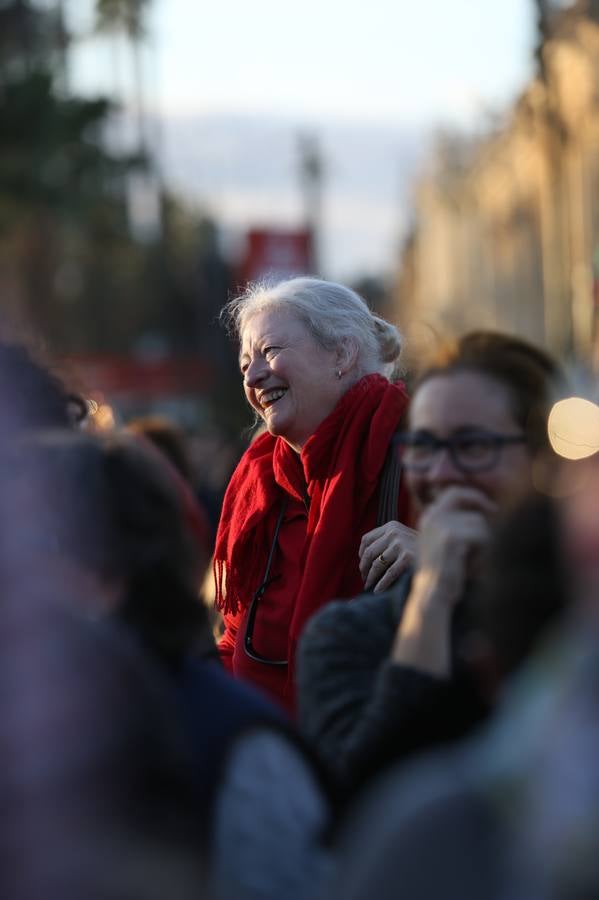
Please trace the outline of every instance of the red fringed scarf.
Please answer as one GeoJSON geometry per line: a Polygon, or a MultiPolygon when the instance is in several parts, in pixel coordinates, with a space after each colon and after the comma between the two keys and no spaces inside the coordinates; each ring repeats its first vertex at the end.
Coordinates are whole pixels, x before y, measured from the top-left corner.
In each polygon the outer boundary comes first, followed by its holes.
{"type": "Polygon", "coordinates": [[[247,606],[262,579],[284,490],[301,500],[307,491],[310,500],[303,576],[295,603],[290,632],[290,660],[304,625],[313,612],[335,597],[347,596],[348,583],[353,594],[364,589],[359,573],[357,551],[363,533],[377,523],[365,523],[365,511],[378,486],[389,443],[401,420],[407,405],[407,396],[402,385],[389,383],[383,376],[372,374],[364,377],[348,391],[307,442],[299,456],[281,439],[264,433],[248,448],[234,472],[225,495],[215,546],[214,567],[217,606],[227,614],[247,606]]]}

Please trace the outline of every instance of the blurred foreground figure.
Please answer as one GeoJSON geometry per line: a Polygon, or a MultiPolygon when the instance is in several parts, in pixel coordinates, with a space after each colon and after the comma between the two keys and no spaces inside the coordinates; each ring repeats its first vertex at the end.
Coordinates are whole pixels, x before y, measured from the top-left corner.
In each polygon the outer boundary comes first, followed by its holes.
{"type": "Polygon", "coordinates": [[[45,432],[19,445],[19,460],[13,460],[13,483],[22,485],[22,500],[33,506],[31,473],[36,467],[46,478],[44,508],[38,512],[38,523],[45,537],[27,545],[30,560],[36,568],[62,579],[76,611],[98,622],[111,621],[127,629],[130,636],[162,670],[194,752],[196,789],[202,797],[207,828],[209,824],[209,810],[224,755],[224,744],[235,731],[262,720],[284,722],[284,716],[252,689],[234,682],[219,663],[206,608],[199,602],[197,584],[206,562],[183,513],[183,506],[177,487],[161,457],[128,434],[91,435],[45,432]]]}
{"type": "MultiPolygon", "coordinates": [[[[599,456],[567,467],[576,487],[559,506],[558,527],[570,603],[548,632],[528,630],[543,637],[526,648],[529,659],[508,684],[491,725],[464,746],[428,757],[417,765],[397,767],[370,791],[347,831],[327,897],[361,900],[374,896],[382,900],[405,896],[419,900],[438,896],[458,900],[585,900],[599,895],[599,620],[597,616],[597,573],[599,569],[599,517],[594,499],[599,489],[599,456]]],[[[543,569],[555,546],[549,543],[541,553],[543,526],[535,534],[521,530],[533,522],[529,508],[508,521],[494,546],[483,604],[489,638],[497,649],[501,669],[509,672],[522,652],[520,629],[536,607],[541,626],[546,623],[540,595],[549,588],[543,569]],[[531,608],[522,608],[532,592],[531,608]]]]}
{"type": "Polygon", "coordinates": [[[198,849],[200,841],[191,762],[178,721],[171,711],[170,697],[160,677],[137,650],[120,635],[83,622],[65,610],[62,591],[58,602],[50,593],[28,585],[25,578],[14,578],[9,596],[4,589],[0,621],[0,677],[3,713],[0,729],[0,751],[3,762],[1,846],[3,895],[15,900],[59,900],[82,897],[100,900],[198,897],[205,878],[198,849]]]}
{"type": "Polygon", "coordinates": [[[87,412],[85,401],[75,393],[70,393],[59,377],[36,359],[28,348],[21,344],[4,342],[0,338],[0,393],[5,403],[3,413],[4,438],[36,430],[52,428],[71,428],[84,418],[87,412]]]}
{"type": "Polygon", "coordinates": [[[596,767],[599,750],[599,647],[577,628],[541,651],[506,696],[491,729],[471,745],[397,770],[382,780],[364,802],[343,843],[335,879],[336,888],[325,893],[326,897],[362,900],[375,895],[383,900],[406,896],[419,900],[441,895],[449,900],[496,900],[584,900],[599,895],[599,778],[596,767]]]}
{"type": "Polygon", "coordinates": [[[281,713],[250,687],[234,680],[220,665],[206,611],[197,598],[198,550],[185,520],[176,486],[161,458],[130,435],[91,436],[44,433],[21,447],[20,466],[36,460],[48,476],[48,508],[43,519],[52,540],[30,546],[31,553],[65,580],[74,606],[105,628],[108,620],[122,627],[161,680],[174,726],[187,750],[187,771],[191,779],[188,798],[196,820],[196,857],[205,863],[207,882],[217,897],[241,900],[257,896],[302,898],[322,867],[317,837],[328,821],[328,803],[306,752],[281,713]]]}
{"type": "MultiPolygon", "coordinates": [[[[22,453],[18,443],[42,427],[69,426],[64,394],[49,375],[20,352],[0,353],[0,586],[0,680],[3,713],[0,728],[2,823],[0,827],[0,863],[3,895],[12,900],[64,900],[68,898],[198,898],[203,876],[197,854],[199,836],[190,757],[161,674],[120,630],[86,621],[89,612],[108,607],[111,598],[100,581],[86,581],[86,597],[81,596],[82,581],[72,578],[73,561],[66,559],[64,566],[52,564],[50,548],[60,558],[60,537],[75,530],[67,524],[56,533],[49,513],[57,499],[46,468],[36,454],[22,453]]],[[[90,554],[95,543],[94,518],[90,517],[80,539],[90,554]]],[[[66,520],[78,512],[68,504],[77,495],[72,488],[59,507],[66,520]]]]}

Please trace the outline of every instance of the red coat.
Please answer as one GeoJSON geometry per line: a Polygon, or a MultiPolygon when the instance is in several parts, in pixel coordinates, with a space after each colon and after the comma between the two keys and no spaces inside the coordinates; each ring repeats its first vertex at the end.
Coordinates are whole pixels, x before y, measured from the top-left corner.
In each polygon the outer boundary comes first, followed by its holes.
{"type": "MultiPolygon", "coordinates": [[[[364,589],[358,565],[358,550],[362,535],[376,526],[380,477],[390,443],[406,410],[407,398],[402,386],[391,384],[380,375],[368,375],[353,386],[308,441],[299,456],[281,439],[265,433],[244,454],[231,480],[224,501],[215,554],[217,601],[224,611],[226,631],[219,647],[225,665],[235,674],[253,682],[292,712],[295,704],[294,662],[296,643],[309,617],[331,599],[355,596],[364,589]],[[265,658],[289,660],[289,667],[276,667],[253,661],[245,652],[244,639],[249,603],[263,577],[283,496],[289,497],[270,573],[272,579],[257,607],[252,643],[256,651],[265,658]]],[[[408,498],[402,485],[398,506],[397,520],[409,522],[408,498]]]]}

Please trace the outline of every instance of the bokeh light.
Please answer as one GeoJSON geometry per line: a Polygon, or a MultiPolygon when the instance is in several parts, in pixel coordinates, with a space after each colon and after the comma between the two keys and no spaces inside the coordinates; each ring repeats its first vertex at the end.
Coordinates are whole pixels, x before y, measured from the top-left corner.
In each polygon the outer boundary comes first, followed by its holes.
{"type": "Polygon", "coordinates": [[[599,450],[599,405],[581,397],[570,397],[556,402],[550,413],[548,421],[548,435],[553,450],[560,456],[569,460],[580,460],[591,456],[599,450]]]}

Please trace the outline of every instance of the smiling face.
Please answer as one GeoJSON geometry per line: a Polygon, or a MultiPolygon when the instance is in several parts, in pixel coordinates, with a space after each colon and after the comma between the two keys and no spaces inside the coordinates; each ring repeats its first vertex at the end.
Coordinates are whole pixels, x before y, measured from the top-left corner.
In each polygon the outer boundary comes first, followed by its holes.
{"type": "MultiPolygon", "coordinates": [[[[410,407],[410,433],[425,433],[442,440],[466,431],[482,431],[505,435],[519,435],[523,430],[514,419],[507,390],[495,379],[473,371],[434,375],[417,389],[410,407]]],[[[453,485],[475,486],[502,507],[531,488],[531,457],[525,443],[502,446],[495,465],[486,471],[465,473],[456,467],[447,449],[439,450],[429,468],[424,471],[406,471],[409,489],[421,511],[446,488],[453,485]]]]}
{"type": "Polygon", "coordinates": [[[249,403],[263,420],[270,434],[281,436],[297,453],[320,424],[332,411],[349,386],[346,377],[338,378],[339,364],[337,352],[326,350],[316,341],[301,320],[290,311],[280,307],[270,307],[252,315],[246,323],[241,336],[240,365],[244,380],[244,390],[249,403]]]}

